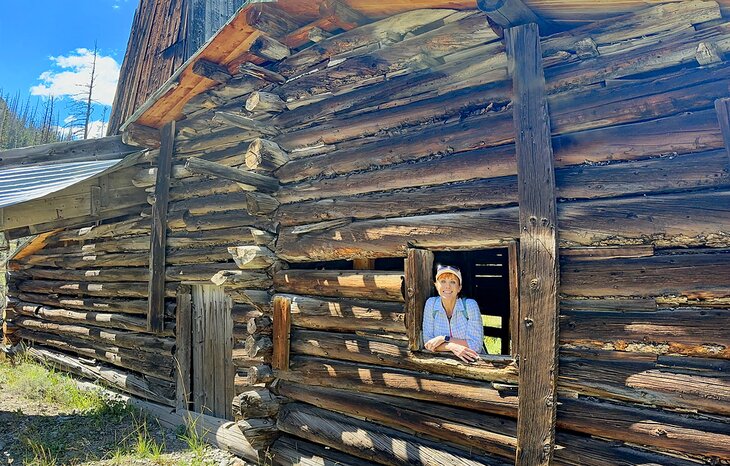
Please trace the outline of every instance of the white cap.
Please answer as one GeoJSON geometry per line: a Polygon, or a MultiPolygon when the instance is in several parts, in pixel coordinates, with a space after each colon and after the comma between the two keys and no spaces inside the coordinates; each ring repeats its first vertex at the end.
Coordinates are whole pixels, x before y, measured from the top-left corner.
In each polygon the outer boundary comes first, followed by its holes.
{"type": "Polygon", "coordinates": [[[446,266],[438,265],[435,278],[436,282],[442,274],[450,273],[458,277],[460,286],[463,282],[461,273],[459,269],[453,266],[446,266]]]}

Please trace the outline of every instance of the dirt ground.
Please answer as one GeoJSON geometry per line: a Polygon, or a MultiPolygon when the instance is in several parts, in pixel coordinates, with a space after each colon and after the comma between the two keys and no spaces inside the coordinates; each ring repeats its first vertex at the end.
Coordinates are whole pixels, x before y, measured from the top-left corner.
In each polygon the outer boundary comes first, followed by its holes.
{"type": "Polygon", "coordinates": [[[245,466],[244,462],[224,451],[203,445],[199,439],[185,440],[185,432],[175,432],[157,425],[153,420],[147,420],[143,414],[117,402],[111,402],[101,408],[84,412],[74,409],[68,409],[68,403],[55,403],[46,396],[33,400],[7,382],[12,369],[0,361],[0,448],[0,465],[29,465],[33,466],[70,465],[195,465],[245,466]]]}

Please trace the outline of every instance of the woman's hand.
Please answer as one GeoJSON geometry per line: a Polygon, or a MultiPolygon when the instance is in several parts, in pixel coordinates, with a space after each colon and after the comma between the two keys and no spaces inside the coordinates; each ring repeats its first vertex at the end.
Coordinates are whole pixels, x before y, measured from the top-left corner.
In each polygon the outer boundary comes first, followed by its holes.
{"type": "Polygon", "coordinates": [[[445,336],[435,336],[435,337],[431,339],[424,344],[425,348],[430,351],[437,351],[438,347],[445,342],[445,336]]]}
{"type": "Polygon", "coordinates": [[[480,359],[478,353],[472,349],[466,346],[461,345],[457,343],[450,342],[445,345],[446,348],[463,361],[467,363],[474,362],[480,359]]]}

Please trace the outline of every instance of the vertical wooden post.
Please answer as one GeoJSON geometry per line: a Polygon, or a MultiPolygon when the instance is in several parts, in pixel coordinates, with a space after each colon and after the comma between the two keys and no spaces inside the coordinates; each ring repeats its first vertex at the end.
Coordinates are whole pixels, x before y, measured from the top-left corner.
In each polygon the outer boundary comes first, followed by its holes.
{"type": "Polygon", "coordinates": [[[558,261],[555,181],[549,116],[545,94],[545,83],[537,24],[531,23],[510,28],[505,31],[505,39],[510,69],[513,79],[513,115],[516,137],[520,218],[520,287],[519,372],[518,439],[516,465],[550,465],[554,446],[556,402],[558,307],[558,261]]]}
{"type": "Polygon", "coordinates": [[[232,419],[232,403],[234,395],[234,378],[232,356],[233,340],[232,301],[225,293],[223,287],[212,285],[195,285],[193,289],[193,398],[195,410],[221,418],[232,419]]]}
{"type": "Polygon", "coordinates": [[[511,342],[510,349],[510,354],[514,356],[518,356],[520,319],[519,318],[519,263],[518,259],[519,255],[519,249],[517,241],[511,241],[508,246],[509,281],[510,305],[510,338],[511,342]]]}
{"type": "Polygon", "coordinates": [[[730,98],[724,98],[715,100],[715,107],[720,127],[728,157],[730,157],[730,98]]]}
{"type": "Polygon", "coordinates": [[[171,165],[174,147],[175,127],[175,122],[173,121],[164,126],[161,130],[161,144],[159,156],[155,189],[155,201],[152,207],[152,225],[150,245],[150,257],[148,295],[148,312],[147,327],[150,332],[162,332],[164,325],[165,274],[167,213],[168,207],[171,165]]]}
{"type": "Polygon", "coordinates": [[[405,262],[406,299],[405,320],[410,350],[415,351],[423,348],[422,330],[424,306],[428,298],[432,295],[433,287],[433,268],[434,256],[432,252],[428,250],[413,248],[409,248],[405,262]]]}
{"type": "Polygon", "coordinates": [[[176,390],[177,409],[182,410],[190,410],[189,404],[191,399],[191,374],[192,324],[192,294],[190,285],[180,285],[177,290],[176,301],[176,363],[177,367],[176,390]]]}
{"type": "Polygon", "coordinates": [[[272,368],[279,371],[287,371],[289,368],[290,339],[291,313],[291,300],[288,298],[276,296],[273,303],[273,346],[272,368]]]}

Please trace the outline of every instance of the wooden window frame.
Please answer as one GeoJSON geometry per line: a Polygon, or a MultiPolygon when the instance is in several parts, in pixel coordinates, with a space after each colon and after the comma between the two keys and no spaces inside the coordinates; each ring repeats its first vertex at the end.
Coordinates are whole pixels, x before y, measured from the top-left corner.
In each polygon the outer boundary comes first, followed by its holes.
{"type": "MultiPolygon", "coordinates": [[[[409,349],[413,352],[425,352],[422,339],[423,310],[427,299],[435,294],[432,274],[434,259],[434,252],[442,250],[438,247],[427,248],[408,247],[404,266],[405,282],[405,322],[409,344],[409,349]]],[[[475,248],[473,247],[455,250],[459,252],[503,248],[508,249],[510,308],[510,355],[486,355],[481,358],[485,361],[504,361],[504,357],[517,358],[519,346],[519,263],[518,259],[519,251],[519,242],[514,240],[497,244],[491,244],[475,248]]],[[[443,357],[451,363],[453,359],[444,353],[443,357]]],[[[428,352],[429,356],[434,356],[438,357],[443,355],[428,352]]]]}

